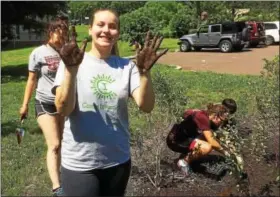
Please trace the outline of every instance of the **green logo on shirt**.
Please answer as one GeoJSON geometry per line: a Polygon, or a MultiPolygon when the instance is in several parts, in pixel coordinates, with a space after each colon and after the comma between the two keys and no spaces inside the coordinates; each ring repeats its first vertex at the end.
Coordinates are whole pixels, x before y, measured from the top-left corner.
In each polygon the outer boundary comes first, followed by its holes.
{"type": "Polygon", "coordinates": [[[110,77],[112,76],[105,76],[104,74],[102,75],[98,75],[91,80],[92,85],[91,87],[94,93],[95,94],[96,94],[99,99],[112,99],[116,98],[117,94],[112,91],[108,90],[108,85],[114,82],[115,80],[110,77]]]}

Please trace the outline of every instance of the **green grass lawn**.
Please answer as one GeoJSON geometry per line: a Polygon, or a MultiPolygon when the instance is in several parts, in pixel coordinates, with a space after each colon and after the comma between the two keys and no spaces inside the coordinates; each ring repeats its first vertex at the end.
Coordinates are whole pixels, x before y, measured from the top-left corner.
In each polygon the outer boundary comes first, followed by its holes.
{"type": "MultiPolygon", "coordinates": [[[[18,112],[21,105],[26,81],[28,57],[33,48],[22,49],[6,51],[1,53],[1,71],[2,75],[1,82],[1,89],[2,95],[1,110],[1,148],[2,152],[1,156],[2,166],[1,174],[2,180],[1,194],[9,196],[24,195],[31,195],[35,196],[40,195],[50,195],[51,184],[47,172],[45,160],[46,147],[44,139],[41,132],[38,128],[34,115],[34,98],[29,105],[29,116],[23,126],[27,130],[23,139],[23,143],[19,146],[16,139],[15,132],[15,128],[19,126],[19,116],[18,112]]],[[[210,101],[219,102],[225,97],[231,97],[237,100],[239,107],[239,113],[243,114],[253,112],[254,87],[260,79],[256,76],[242,76],[223,74],[218,74],[210,72],[199,72],[179,71],[163,65],[155,65],[152,71],[153,76],[157,71],[169,78],[177,81],[185,87],[185,92],[181,93],[188,99],[188,103],[186,107],[190,108],[203,106],[210,101]]],[[[121,42],[119,44],[122,57],[135,53],[129,48],[127,43],[121,42]]],[[[177,48],[175,39],[166,39],[163,43],[163,48],[167,47],[173,49],[177,48]]],[[[139,120],[134,117],[130,117],[131,125],[139,124],[139,120]]],[[[78,33],[81,30],[77,28],[78,33]]]]}

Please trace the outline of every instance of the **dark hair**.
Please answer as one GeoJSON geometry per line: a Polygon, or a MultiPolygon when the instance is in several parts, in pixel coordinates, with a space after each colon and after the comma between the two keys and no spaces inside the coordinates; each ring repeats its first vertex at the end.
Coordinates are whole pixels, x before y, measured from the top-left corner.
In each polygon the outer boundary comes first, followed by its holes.
{"type": "Polygon", "coordinates": [[[222,101],[222,105],[223,105],[227,108],[228,108],[230,114],[234,114],[237,110],[237,105],[234,99],[228,98],[227,98],[222,101]]]}
{"type": "Polygon", "coordinates": [[[228,108],[221,104],[217,104],[209,103],[207,106],[207,113],[210,115],[214,114],[215,115],[219,116],[223,116],[227,113],[229,113],[229,112],[228,108]]]}
{"type": "Polygon", "coordinates": [[[68,17],[62,16],[57,16],[54,20],[49,22],[46,27],[46,32],[47,36],[46,43],[49,42],[50,38],[51,38],[50,34],[55,32],[56,30],[56,29],[60,28],[61,29],[68,30],[68,17]]]}
{"type": "MultiPolygon", "coordinates": [[[[118,21],[117,26],[118,24],[118,29],[120,29],[120,22],[118,13],[115,10],[106,8],[102,8],[100,9],[94,10],[90,19],[90,24],[88,25],[92,26],[94,19],[96,13],[103,11],[108,11],[114,14],[116,17],[118,21]]],[[[111,53],[113,55],[119,56],[119,53],[117,41],[113,46],[111,53]]]]}

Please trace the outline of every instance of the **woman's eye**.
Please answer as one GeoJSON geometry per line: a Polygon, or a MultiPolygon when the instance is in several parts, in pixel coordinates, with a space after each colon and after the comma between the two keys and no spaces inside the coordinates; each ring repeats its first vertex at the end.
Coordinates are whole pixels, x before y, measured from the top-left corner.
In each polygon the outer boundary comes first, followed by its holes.
{"type": "Polygon", "coordinates": [[[113,29],[117,29],[117,26],[114,24],[108,26],[110,27],[108,28],[113,29]]]}

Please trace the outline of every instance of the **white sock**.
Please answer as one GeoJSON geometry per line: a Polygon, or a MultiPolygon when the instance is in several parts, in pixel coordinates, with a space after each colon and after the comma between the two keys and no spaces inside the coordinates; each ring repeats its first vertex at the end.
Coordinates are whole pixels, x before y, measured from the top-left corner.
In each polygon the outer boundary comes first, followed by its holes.
{"type": "Polygon", "coordinates": [[[179,165],[183,167],[185,167],[189,164],[183,159],[180,159],[178,162],[179,165]]]}

